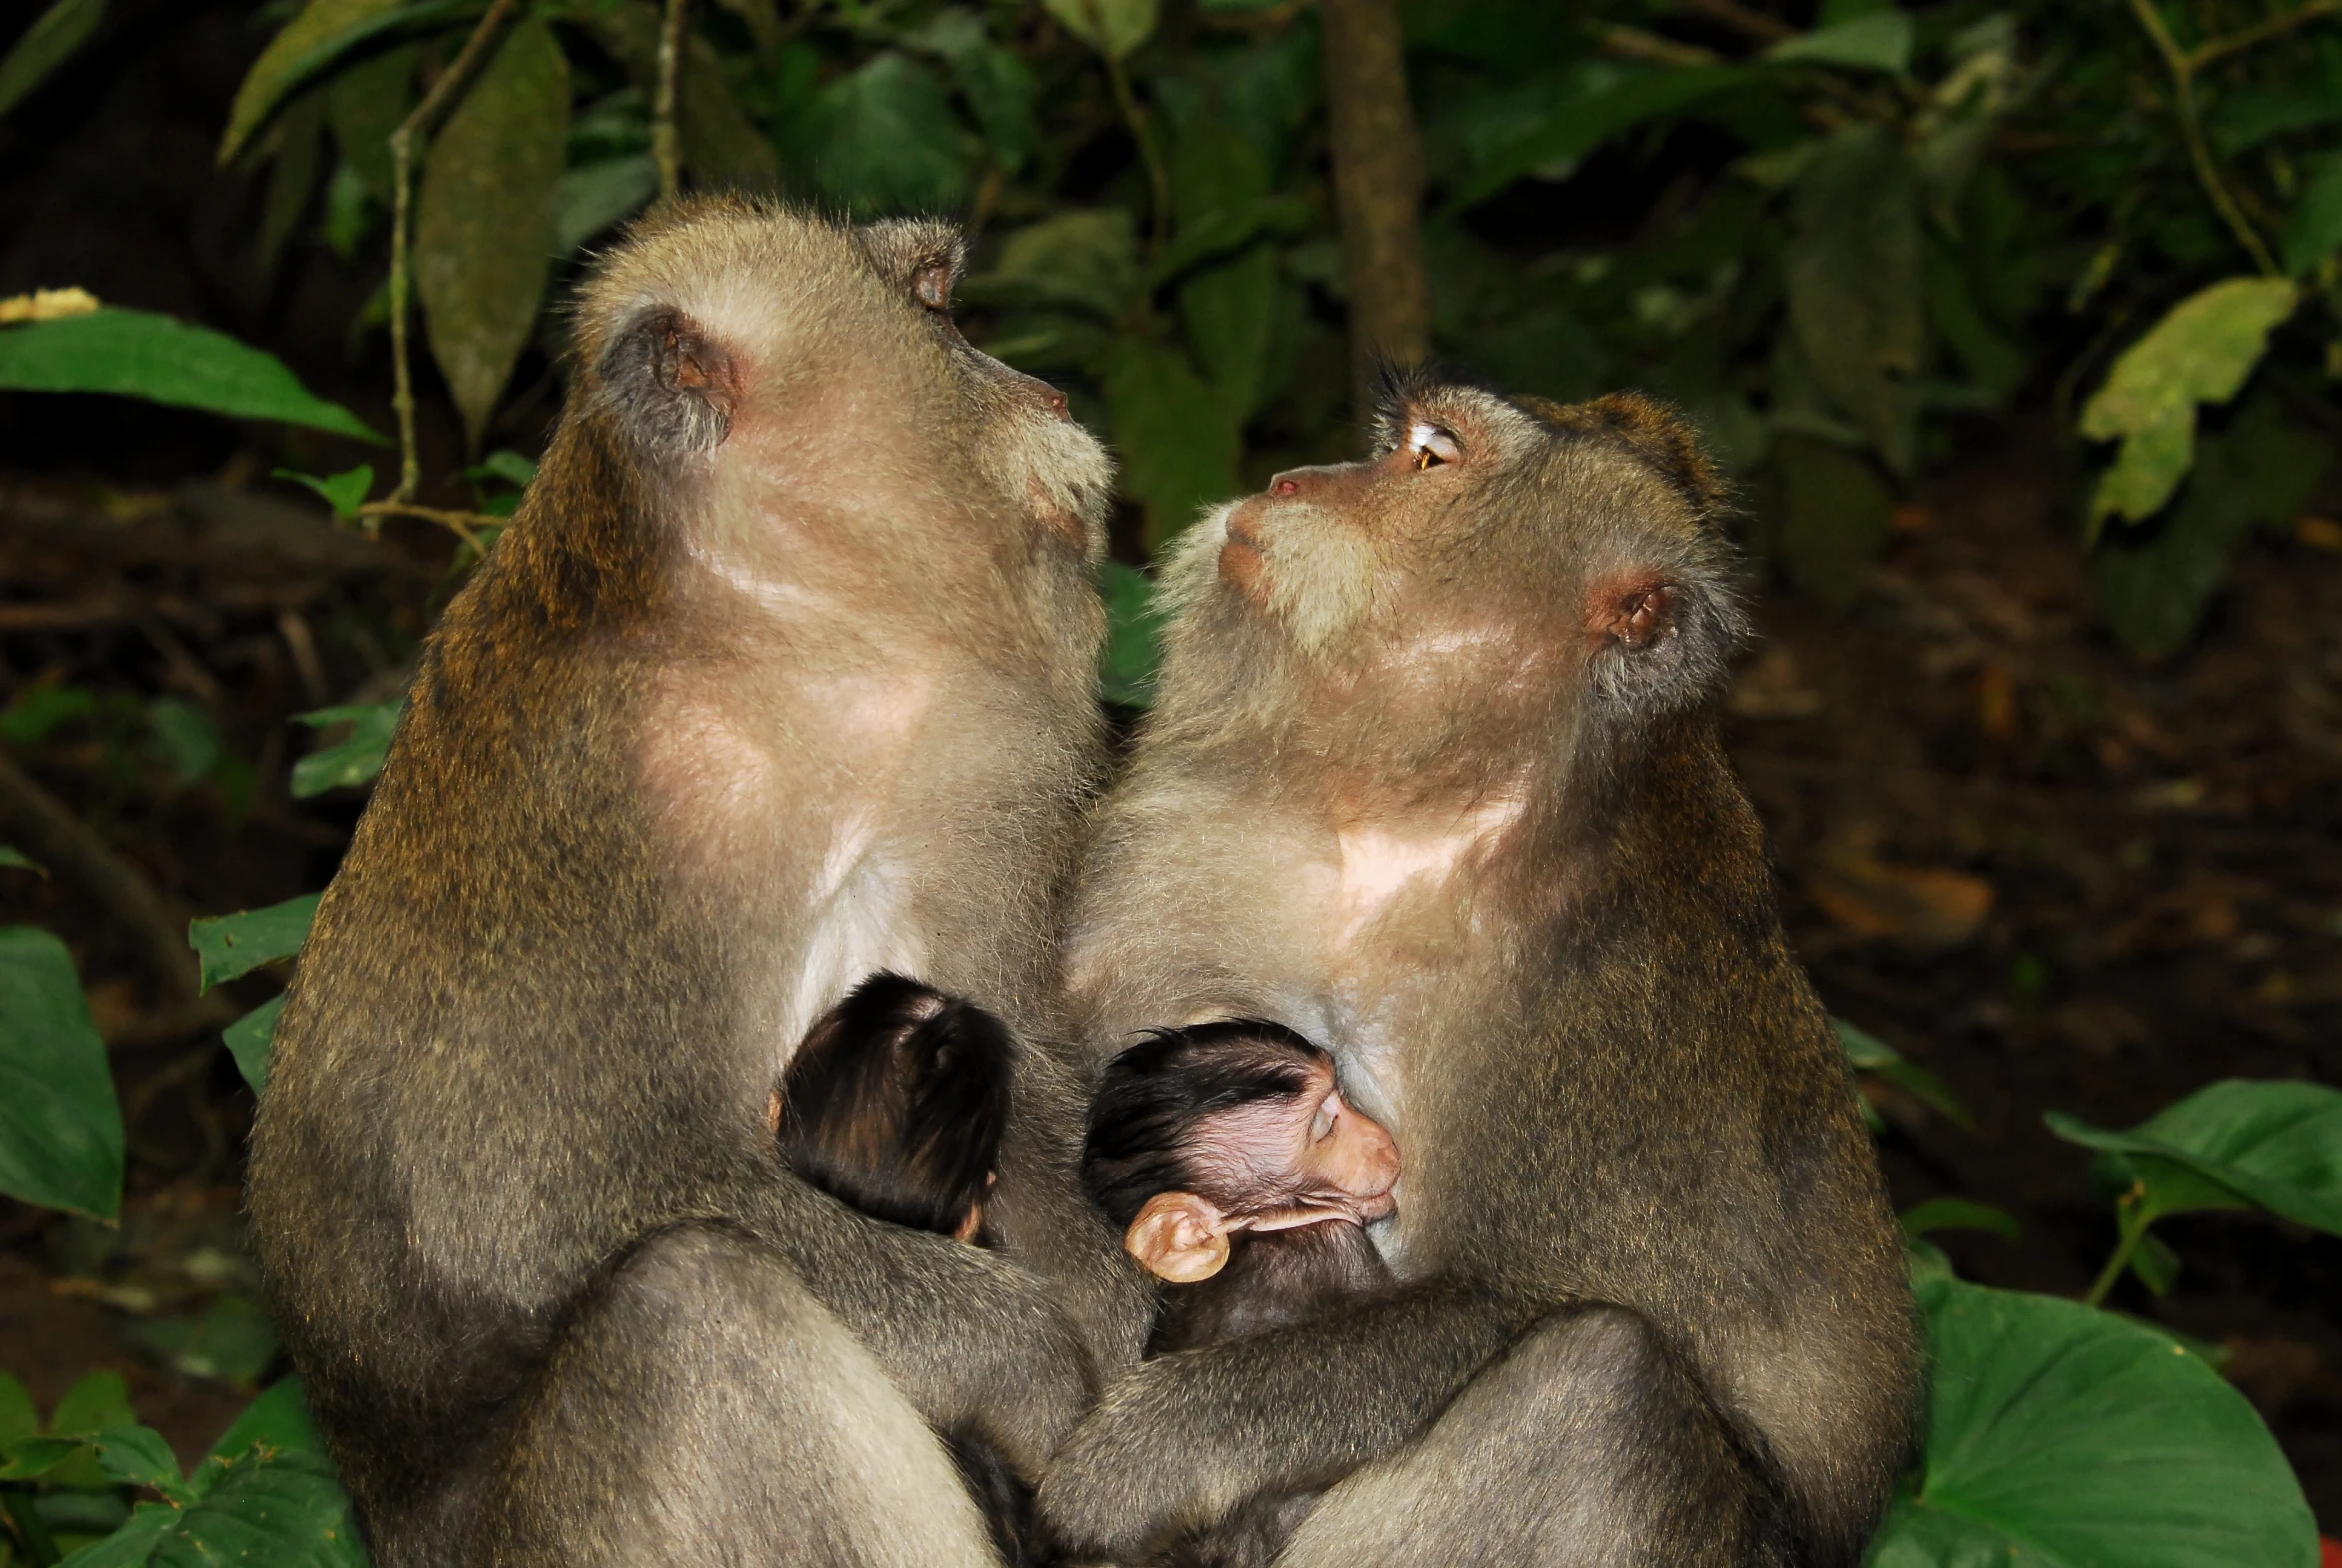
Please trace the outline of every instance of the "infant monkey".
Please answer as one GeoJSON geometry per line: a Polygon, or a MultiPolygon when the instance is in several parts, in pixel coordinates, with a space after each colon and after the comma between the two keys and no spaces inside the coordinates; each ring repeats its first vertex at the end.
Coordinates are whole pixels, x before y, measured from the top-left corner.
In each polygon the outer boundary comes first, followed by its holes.
{"type": "MultiPolygon", "coordinates": [[[[1290,1029],[1261,1020],[1229,1020],[1156,1032],[1110,1062],[1090,1111],[1082,1174],[1085,1191],[1125,1233],[1125,1249],[1171,1288],[1149,1346],[1150,1354],[1187,1349],[1294,1323],[1389,1283],[1390,1274],[1363,1226],[1392,1213],[1399,1158],[1391,1134],[1342,1098],[1330,1054],[1290,1029]]],[[[1315,1501],[1315,1492],[1263,1493],[1171,1547],[1170,1562],[1230,1568],[1270,1562],[1315,1501]]]]}
{"type": "MultiPolygon", "coordinates": [[[[812,1025],[769,1103],[769,1120],[793,1173],[810,1184],[871,1217],[982,1245],[984,1210],[1007,1121],[1016,1046],[1004,1023],[980,1006],[899,975],[880,972],[864,982],[812,1025]]],[[[1010,1568],[1029,1564],[1031,1490],[981,1438],[946,1432],[943,1437],[1010,1568]]]]}

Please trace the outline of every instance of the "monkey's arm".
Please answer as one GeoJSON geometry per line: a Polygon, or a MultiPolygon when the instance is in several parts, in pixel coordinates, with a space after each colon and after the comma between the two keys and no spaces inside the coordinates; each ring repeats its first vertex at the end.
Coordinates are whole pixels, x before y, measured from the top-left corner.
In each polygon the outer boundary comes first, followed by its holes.
{"type": "Polygon", "coordinates": [[[1548,1308],[1433,1280],[1317,1321],[1145,1362],[1113,1385],[1052,1461],[1038,1489],[1037,1510],[1044,1527],[1078,1559],[1135,1560],[1179,1532],[1212,1524],[1256,1492],[1321,1487],[1402,1445],[1424,1429],[1487,1360],[1548,1308]]]}
{"type": "Polygon", "coordinates": [[[784,1174],[744,1196],[749,1208],[733,1216],[774,1246],[809,1292],[845,1324],[926,1419],[939,1430],[968,1430],[988,1439],[1020,1473],[1033,1477],[1096,1397],[1097,1381],[1091,1357],[1044,1282],[998,1255],[930,1233],[869,1219],[784,1174]]]}

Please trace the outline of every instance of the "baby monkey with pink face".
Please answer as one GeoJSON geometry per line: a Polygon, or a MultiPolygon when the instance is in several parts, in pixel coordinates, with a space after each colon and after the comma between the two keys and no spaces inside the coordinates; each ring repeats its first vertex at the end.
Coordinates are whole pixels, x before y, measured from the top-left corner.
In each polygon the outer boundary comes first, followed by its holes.
{"type": "Polygon", "coordinates": [[[1389,1273],[1363,1226],[1391,1214],[1399,1162],[1392,1135],[1343,1099],[1330,1054],[1283,1025],[1245,1018],[1157,1031],[1109,1064],[1091,1108],[1082,1173],[1086,1192],[1125,1233],[1125,1249],[1154,1275],[1171,1284],[1150,1346],[1152,1354],[1191,1348],[1303,1320],[1332,1303],[1387,1284],[1389,1273]]]}

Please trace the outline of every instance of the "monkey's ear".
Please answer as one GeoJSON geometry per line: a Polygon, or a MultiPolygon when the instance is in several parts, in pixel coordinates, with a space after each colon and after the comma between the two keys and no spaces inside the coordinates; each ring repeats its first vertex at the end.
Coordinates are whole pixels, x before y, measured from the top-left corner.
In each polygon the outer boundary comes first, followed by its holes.
{"type": "Polygon", "coordinates": [[[1589,590],[1586,611],[1595,646],[1590,668],[1595,694],[1651,715],[1692,706],[1722,688],[1731,656],[1746,632],[1746,622],[1728,583],[1706,562],[1695,562],[1671,572],[1641,570],[1597,581],[1589,590]]]}
{"type": "Polygon", "coordinates": [[[644,312],[613,338],[601,357],[598,373],[604,399],[622,426],[642,444],[661,453],[683,454],[708,450],[724,441],[742,396],[742,374],[737,355],[687,314],[664,306],[644,312]]]}
{"type": "Polygon", "coordinates": [[[1227,1233],[1229,1221],[1215,1205],[1192,1193],[1165,1192],[1150,1199],[1131,1224],[1124,1241],[1126,1251],[1157,1277],[1175,1283],[1191,1283],[1212,1277],[1224,1267],[1231,1249],[1227,1233]]]}
{"type": "Polygon", "coordinates": [[[890,219],[864,226],[857,233],[866,254],[880,273],[925,309],[941,313],[949,310],[953,292],[966,264],[966,241],[956,225],[936,219],[890,219]]]}

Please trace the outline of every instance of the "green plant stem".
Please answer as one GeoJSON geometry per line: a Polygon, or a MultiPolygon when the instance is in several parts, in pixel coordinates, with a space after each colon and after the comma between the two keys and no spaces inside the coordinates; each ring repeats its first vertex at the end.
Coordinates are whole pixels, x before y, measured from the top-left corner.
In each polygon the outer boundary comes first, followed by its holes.
{"type": "Polygon", "coordinates": [[[2134,1227],[2131,1221],[2134,1199],[2126,1196],[2122,1201],[2120,1224],[2122,1236],[2114,1252],[2083,1298],[2083,1304],[2093,1307],[2100,1306],[2129,1264],[2146,1235],[2151,1222],[2139,1222],[2134,1227]]]}
{"type": "Polygon", "coordinates": [[[1155,245],[1159,247],[1168,240],[1171,218],[1171,199],[1169,179],[1143,110],[1139,104],[1121,60],[1109,52],[1101,51],[1116,102],[1137,145],[1149,182],[1152,212],[1150,232],[1155,245]]]}
{"type": "Polygon", "coordinates": [[[481,64],[495,36],[516,8],[517,0],[494,0],[452,63],[390,138],[394,167],[393,226],[390,283],[390,307],[393,354],[394,405],[399,427],[401,462],[399,482],[386,506],[410,504],[421,483],[408,326],[411,285],[410,251],[413,164],[418,140],[424,138],[481,64]]]}
{"type": "Polygon", "coordinates": [[[476,551],[484,555],[484,547],[472,530],[474,525],[495,523],[502,520],[485,514],[424,506],[393,498],[367,503],[358,508],[357,515],[372,522],[384,517],[400,516],[433,522],[447,529],[476,551]]]}
{"type": "Polygon", "coordinates": [[[657,77],[651,133],[652,152],[657,166],[661,200],[672,200],[680,191],[682,160],[677,118],[678,92],[688,0],[666,0],[657,53],[657,77]]]}
{"type": "Polygon", "coordinates": [[[2272,255],[2222,181],[2203,132],[2193,90],[2193,77],[2202,64],[2257,40],[2241,34],[2230,40],[2216,40],[2191,53],[2180,48],[2150,0],[2130,0],[2131,9],[2170,73],[2175,95],[2174,108],[2198,179],[2217,212],[2263,274],[2270,277],[2283,276],[2272,255]]]}
{"type": "Polygon", "coordinates": [[[2192,69],[2198,72],[2225,56],[2257,45],[2320,18],[2342,14],[2342,0],[2310,0],[2293,11],[2267,20],[2225,37],[2208,40],[2189,54],[2192,69]]]}

